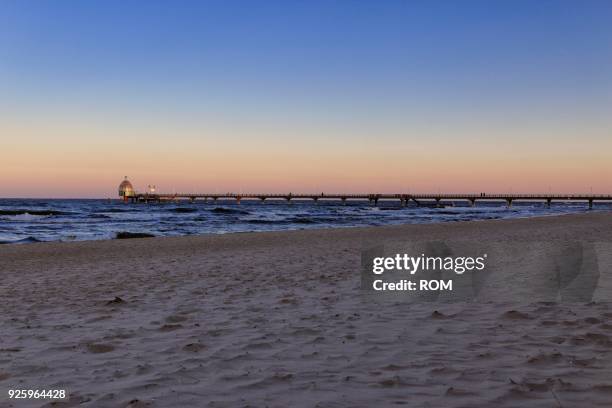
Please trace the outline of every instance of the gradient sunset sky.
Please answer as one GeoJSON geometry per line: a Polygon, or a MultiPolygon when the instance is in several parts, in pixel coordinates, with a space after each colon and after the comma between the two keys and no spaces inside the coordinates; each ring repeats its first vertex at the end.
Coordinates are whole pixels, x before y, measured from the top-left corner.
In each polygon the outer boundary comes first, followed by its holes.
{"type": "Polygon", "coordinates": [[[0,4],[0,197],[117,197],[116,188],[126,174],[138,190],[155,183],[163,191],[310,192],[581,192],[612,193],[612,2],[608,1],[146,1],[42,1],[4,0],[0,4]]]}

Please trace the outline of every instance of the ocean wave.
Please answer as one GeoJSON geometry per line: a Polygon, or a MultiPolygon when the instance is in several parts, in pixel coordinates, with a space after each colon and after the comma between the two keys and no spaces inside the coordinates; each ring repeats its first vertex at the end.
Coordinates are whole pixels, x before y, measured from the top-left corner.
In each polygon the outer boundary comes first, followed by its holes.
{"type": "Polygon", "coordinates": [[[0,244],[22,244],[31,243],[44,242],[32,236],[23,239],[11,241],[0,241],[0,244]]]}
{"type": "Polygon", "coordinates": [[[169,210],[169,211],[179,213],[190,213],[197,212],[198,210],[197,208],[185,207],[177,207],[179,208],[174,208],[169,210]]]}
{"type": "Polygon", "coordinates": [[[343,222],[346,220],[353,220],[357,219],[353,216],[339,217],[333,217],[317,216],[312,218],[312,219],[318,223],[326,223],[343,222]]]}
{"type": "Polygon", "coordinates": [[[221,214],[244,214],[242,215],[250,214],[250,212],[245,210],[229,208],[221,207],[214,207],[216,208],[210,210],[211,212],[221,214]]]}
{"type": "Polygon", "coordinates": [[[319,222],[315,219],[303,217],[289,217],[291,218],[277,219],[255,219],[241,220],[250,224],[314,224],[319,222]]]}
{"type": "Polygon", "coordinates": [[[262,219],[251,219],[247,220],[244,220],[242,221],[251,224],[281,224],[285,222],[285,220],[280,220],[262,219]]]}
{"type": "Polygon", "coordinates": [[[311,218],[301,217],[294,217],[287,220],[289,223],[300,224],[313,224],[317,223],[317,221],[311,218]]]}
{"type": "Polygon", "coordinates": [[[10,216],[25,215],[44,216],[67,215],[71,214],[70,212],[66,212],[53,210],[41,210],[19,209],[14,210],[0,210],[0,216],[10,216]]]}
{"type": "Polygon", "coordinates": [[[87,217],[91,218],[102,219],[107,219],[111,218],[111,217],[107,215],[94,213],[95,214],[91,214],[87,217]]]}
{"type": "Polygon", "coordinates": [[[114,208],[109,208],[111,209],[106,209],[102,212],[114,213],[118,213],[129,212],[133,210],[124,209],[114,208]]]}

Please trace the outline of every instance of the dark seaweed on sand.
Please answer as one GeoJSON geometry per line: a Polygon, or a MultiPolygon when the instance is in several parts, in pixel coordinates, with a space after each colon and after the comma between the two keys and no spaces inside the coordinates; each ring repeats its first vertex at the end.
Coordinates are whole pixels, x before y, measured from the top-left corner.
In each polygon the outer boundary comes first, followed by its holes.
{"type": "Polygon", "coordinates": [[[123,232],[119,232],[117,233],[116,234],[116,239],[121,239],[142,238],[146,238],[155,237],[155,235],[147,233],[143,233],[123,232]]]}

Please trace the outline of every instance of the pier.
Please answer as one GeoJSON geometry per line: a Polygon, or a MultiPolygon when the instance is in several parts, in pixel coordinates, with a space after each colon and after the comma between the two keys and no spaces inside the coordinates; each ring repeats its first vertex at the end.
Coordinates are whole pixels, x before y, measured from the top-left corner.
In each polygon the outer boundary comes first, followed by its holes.
{"type": "Polygon", "coordinates": [[[492,194],[485,193],[475,194],[445,194],[441,193],[433,194],[429,193],[425,194],[344,194],[340,193],[302,194],[289,193],[285,194],[229,193],[135,193],[131,195],[123,196],[124,200],[134,203],[166,202],[183,200],[193,203],[197,201],[205,202],[223,200],[233,200],[238,205],[244,200],[257,200],[264,203],[268,200],[283,200],[290,203],[295,200],[310,200],[316,204],[320,201],[340,201],[343,205],[350,201],[364,201],[374,206],[378,206],[380,201],[397,201],[403,208],[411,203],[420,206],[440,207],[457,202],[465,202],[474,207],[478,201],[498,201],[504,203],[510,209],[514,202],[543,202],[549,207],[554,202],[584,202],[589,208],[593,207],[594,202],[612,202],[612,195],[582,194],[492,194]]]}
{"type": "Polygon", "coordinates": [[[398,201],[403,208],[412,202],[417,206],[440,207],[457,202],[467,202],[470,206],[474,207],[478,201],[495,201],[504,202],[508,208],[512,207],[513,202],[544,202],[549,208],[553,202],[581,202],[588,203],[589,208],[593,207],[594,202],[612,202],[612,194],[529,194],[497,193],[493,194],[485,193],[448,194],[442,193],[405,193],[387,194],[381,193],[359,194],[328,193],[314,194],[300,194],[288,193],[284,194],[254,193],[157,193],[155,186],[149,186],[148,191],[144,193],[136,192],[126,176],[118,188],[119,196],[127,203],[149,203],[176,202],[180,200],[186,200],[191,203],[224,200],[234,200],[238,205],[244,200],[259,200],[262,204],[269,200],[283,200],[290,203],[294,200],[310,200],[316,204],[320,201],[340,201],[343,205],[350,201],[367,201],[370,205],[377,206],[380,201],[398,201]]]}

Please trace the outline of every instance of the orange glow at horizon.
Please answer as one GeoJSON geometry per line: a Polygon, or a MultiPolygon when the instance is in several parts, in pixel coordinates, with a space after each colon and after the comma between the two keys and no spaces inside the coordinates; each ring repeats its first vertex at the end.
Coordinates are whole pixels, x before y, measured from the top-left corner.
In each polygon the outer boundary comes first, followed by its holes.
{"type": "Polygon", "coordinates": [[[112,126],[71,123],[67,124],[37,123],[0,124],[0,134],[7,135],[0,153],[0,197],[83,198],[116,198],[118,185],[126,174],[138,190],[143,192],[148,184],[155,184],[160,192],[295,192],[315,193],[434,192],[507,192],[612,193],[612,168],[608,156],[612,143],[607,139],[597,139],[586,146],[577,135],[568,134],[553,141],[534,138],[528,134],[510,137],[511,129],[497,135],[474,134],[456,138],[441,138],[436,134],[424,134],[422,130],[380,129],[394,136],[383,138],[365,137],[358,132],[334,133],[335,129],[295,129],[291,138],[285,137],[286,129],[228,128],[222,126],[186,129],[181,127],[160,129],[119,124],[112,126]]]}

